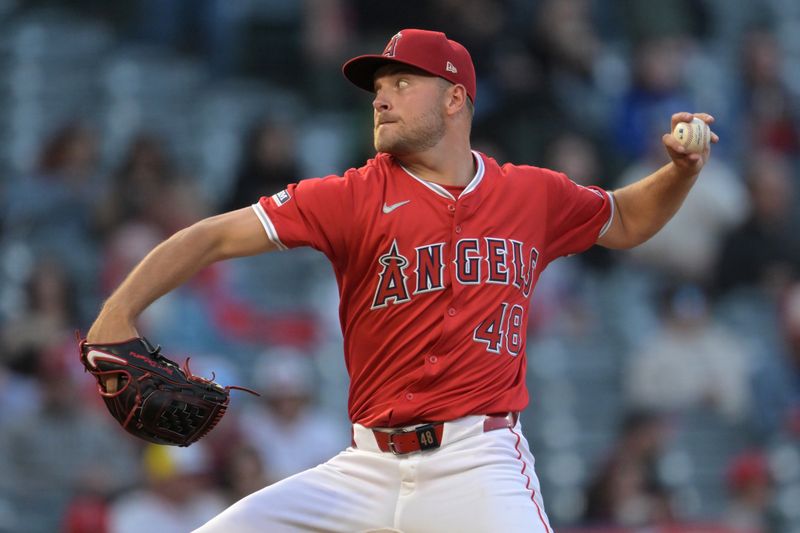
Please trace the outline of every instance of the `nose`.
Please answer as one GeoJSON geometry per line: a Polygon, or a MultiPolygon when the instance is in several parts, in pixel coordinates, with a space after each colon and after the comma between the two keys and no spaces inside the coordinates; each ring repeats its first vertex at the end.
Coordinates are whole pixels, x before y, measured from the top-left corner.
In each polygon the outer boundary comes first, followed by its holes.
{"type": "Polygon", "coordinates": [[[373,107],[377,112],[381,112],[386,111],[390,109],[390,105],[388,101],[384,95],[380,90],[375,93],[375,97],[373,101],[373,107]]]}

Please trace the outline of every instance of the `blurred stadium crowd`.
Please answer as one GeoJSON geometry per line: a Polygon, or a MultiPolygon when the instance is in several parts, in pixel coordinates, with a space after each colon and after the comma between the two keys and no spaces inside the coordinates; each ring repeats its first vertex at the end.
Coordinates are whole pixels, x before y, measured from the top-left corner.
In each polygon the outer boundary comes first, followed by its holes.
{"type": "Polygon", "coordinates": [[[438,28],[470,49],[479,74],[473,145],[496,159],[556,168],[579,182],[613,188],[643,176],[667,160],[659,141],[673,111],[700,110],[713,113],[721,142],[683,209],[659,236],[627,254],[596,249],[550,266],[533,298],[528,347],[531,405],[522,417],[552,521],[561,531],[603,527],[608,531],[706,524],[706,531],[800,531],[800,201],[800,4],[795,0],[409,0],[391,3],[365,0],[252,0],[30,1],[0,0],[0,479],[0,532],[90,532],[188,531],[244,495],[323,460],[350,444],[335,282],[323,255],[304,249],[214,265],[143,315],[140,329],[176,360],[192,355],[196,374],[217,373],[218,382],[256,387],[264,398],[234,397],[226,419],[205,441],[183,450],[135,442],[113,424],[77,360],[74,329],[87,330],[103,299],[147,251],[174,231],[207,215],[250,204],[293,181],[357,167],[372,154],[370,97],[345,83],[339,65],[354,54],[380,50],[401,27],[438,28]]]}

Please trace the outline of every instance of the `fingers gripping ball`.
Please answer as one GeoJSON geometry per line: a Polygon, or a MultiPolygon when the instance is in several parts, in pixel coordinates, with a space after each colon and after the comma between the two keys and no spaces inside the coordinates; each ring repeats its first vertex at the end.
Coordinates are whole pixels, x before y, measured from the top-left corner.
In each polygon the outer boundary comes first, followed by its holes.
{"type": "Polygon", "coordinates": [[[672,134],[685,149],[690,153],[702,153],[708,148],[711,141],[711,132],[708,124],[695,116],[691,122],[681,122],[676,125],[672,134]]]}
{"type": "Polygon", "coordinates": [[[147,441],[165,445],[187,446],[201,438],[214,428],[224,415],[227,408],[231,389],[238,389],[257,394],[253,391],[234,386],[222,386],[209,379],[193,375],[188,365],[188,358],[182,367],[160,354],[160,347],[154,347],[143,336],[123,342],[103,344],[90,344],[83,340],[79,341],[80,359],[86,370],[95,376],[98,382],[98,390],[111,414],[126,431],[147,441]]]}

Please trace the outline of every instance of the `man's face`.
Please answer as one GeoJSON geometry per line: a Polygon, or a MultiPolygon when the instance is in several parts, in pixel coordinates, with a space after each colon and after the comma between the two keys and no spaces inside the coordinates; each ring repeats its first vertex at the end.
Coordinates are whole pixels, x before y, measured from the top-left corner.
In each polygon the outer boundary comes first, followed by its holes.
{"type": "Polygon", "coordinates": [[[426,74],[413,68],[396,65],[386,65],[376,72],[374,81],[375,97],[373,102],[374,114],[374,146],[376,151],[397,155],[403,155],[424,151],[433,147],[441,140],[445,132],[444,95],[446,86],[440,78],[426,74]]]}

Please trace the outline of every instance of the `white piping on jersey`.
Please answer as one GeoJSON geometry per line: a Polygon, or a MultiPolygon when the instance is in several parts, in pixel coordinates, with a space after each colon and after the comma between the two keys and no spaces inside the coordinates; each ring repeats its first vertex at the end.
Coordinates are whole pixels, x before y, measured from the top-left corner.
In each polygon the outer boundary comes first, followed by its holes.
{"type": "Polygon", "coordinates": [[[273,242],[281,250],[285,250],[289,249],[280,240],[274,225],[260,203],[254,203],[251,207],[255,212],[265,231],[269,240],[273,242]]]}
{"type": "MultiPolygon", "coordinates": [[[[482,158],[477,152],[472,151],[473,156],[477,164],[477,169],[473,178],[464,190],[460,193],[459,198],[473,191],[481,181],[483,177],[485,169],[484,163],[482,158]]],[[[400,166],[407,174],[421,183],[439,195],[452,200],[456,199],[447,189],[436,183],[421,179],[415,175],[403,165],[398,162],[400,166]]]]}
{"type": "Polygon", "coordinates": [[[602,237],[610,228],[612,224],[614,218],[615,210],[615,200],[613,195],[610,191],[605,191],[609,198],[611,205],[611,210],[609,218],[602,228],[598,236],[598,238],[602,237]]]}

